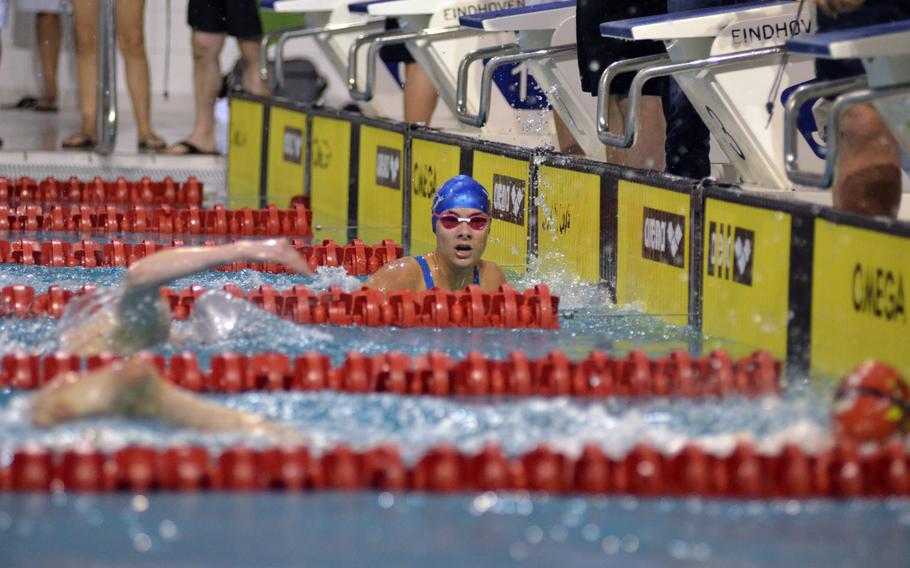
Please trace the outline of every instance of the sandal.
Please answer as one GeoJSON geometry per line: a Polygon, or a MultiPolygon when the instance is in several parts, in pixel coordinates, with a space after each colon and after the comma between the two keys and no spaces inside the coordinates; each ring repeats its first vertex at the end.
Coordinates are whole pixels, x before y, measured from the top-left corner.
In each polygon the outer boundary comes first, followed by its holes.
{"type": "Polygon", "coordinates": [[[93,139],[86,135],[78,133],[71,136],[62,142],[62,146],[64,149],[83,150],[89,150],[95,147],[96,143],[93,139]]]}
{"type": "Polygon", "coordinates": [[[186,140],[183,140],[168,148],[167,154],[172,155],[219,155],[218,152],[212,151],[205,151],[194,144],[186,140]],[[181,151],[174,151],[179,148],[181,151]]]}
{"type": "Polygon", "coordinates": [[[155,153],[160,152],[166,149],[167,145],[165,141],[159,138],[152,136],[138,141],[138,151],[144,153],[155,153]]]}
{"type": "Polygon", "coordinates": [[[26,110],[33,109],[38,102],[38,98],[33,96],[24,96],[15,103],[11,103],[3,104],[0,108],[12,110],[13,109],[26,110]]]}

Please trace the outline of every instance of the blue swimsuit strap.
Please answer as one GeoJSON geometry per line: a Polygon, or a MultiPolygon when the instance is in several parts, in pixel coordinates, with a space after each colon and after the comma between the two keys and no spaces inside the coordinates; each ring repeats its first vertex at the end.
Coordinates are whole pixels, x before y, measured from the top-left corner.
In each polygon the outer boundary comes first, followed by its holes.
{"type": "MultiPolygon", "coordinates": [[[[417,256],[415,259],[421,268],[423,274],[425,285],[427,290],[431,290],[436,286],[429,266],[424,256],[417,256]]],[[[475,265],[473,272],[473,284],[480,285],[480,280],[479,269],[475,265]]]]}
{"type": "Polygon", "coordinates": [[[425,285],[427,290],[431,290],[435,287],[435,283],[433,278],[428,264],[426,260],[423,256],[417,256],[415,258],[421,268],[423,274],[425,285]]]}

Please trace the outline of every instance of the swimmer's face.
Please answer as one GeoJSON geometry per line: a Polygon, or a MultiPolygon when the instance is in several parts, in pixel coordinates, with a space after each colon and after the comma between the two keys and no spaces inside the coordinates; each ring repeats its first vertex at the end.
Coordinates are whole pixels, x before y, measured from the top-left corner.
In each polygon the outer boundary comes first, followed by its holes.
{"type": "MultiPolygon", "coordinates": [[[[437,254],[454,266],[465,268],[479,264],[485,249],[491,225],[491,218],[482,229],[472,228],[468,222],[459,222],[455,227],[447,228],[439,219],[436,224],[437,254]]],[[[469,208],[456,208],[445,211],[442,215],[454,215],[461,218],[468,218],[485,215],[482,210],[469,208]]]]}

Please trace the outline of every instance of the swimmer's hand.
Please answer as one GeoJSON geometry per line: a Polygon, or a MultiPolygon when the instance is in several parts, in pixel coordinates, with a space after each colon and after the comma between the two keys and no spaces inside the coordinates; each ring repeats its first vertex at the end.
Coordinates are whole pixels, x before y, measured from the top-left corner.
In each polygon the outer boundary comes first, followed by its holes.
{"type": "Polygon", "coordinates": [[[841,14],[846,14],[854,11],[858,9],[864,4],[864,0],[815,0],[816,3],[821,10],[831,17],[835,17],[841,14]]]}
{"type": "Polygon", "coordinates": [[[284,239],[270,239],[268,240],[245,240],[236,242],[235,246],[243,251],[243,256],[251,261],[266,262],[277,262],[296,272],[311,277],[314,273],[305,259],[293,246],[290,242],[284,239]]]}

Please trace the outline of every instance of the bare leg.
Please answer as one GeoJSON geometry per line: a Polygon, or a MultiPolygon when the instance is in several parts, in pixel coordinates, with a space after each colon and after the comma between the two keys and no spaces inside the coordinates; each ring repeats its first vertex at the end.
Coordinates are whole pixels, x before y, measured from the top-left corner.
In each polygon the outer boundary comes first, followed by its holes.
{"type": "Polygon", "coordinates": [[[61,31],[59,14],[53,13],[37,13],[36,18],[36,32],[39,57],[41,65],[42,79],[44,85],[43,96],[46,101],[55,103],[58,95],[58,69],[61,31]]]}
{"type": "Polygon", "coordinates": [[[835,208],[862,214],[886,216],[896,218],[901,198],[901,177],[900,156],[897,142],[875,108],[869,104],[862,104],[850,108],[843,114],[838,135],[842,150],[836,168],[836,182],[833,188],[833,200],[835,208]]]}
{"type": "Polygon", "coordinates": [[[255,415],[227,408],[205,400],[165,381],[154,365],[139,358],[130,358],[100,369],[83,373],[71,372],[58,377],[35,395],[31,409],[32,420],[35,425],[45,427],[89,416],[129,416],[157,418],[179,426],[215,431],[235,431],[258,435],[300,436],[296,433],[255,415]]]}
{"type": "Polygon", "coordinates": [[[152,131],[150,116],[150,86],[149,69],[144,38],[144,22],[145,0],[120,0],[117,4],[116,11],[118,44],[123,57],[127,84],[129,90],[140,143],[152,150],[165,149],[164,141],[152,131]]]}
{"type": "Polygon", "coordinates": [[[243,89],[247,92],[255,95],[264,96],[269,95],[269,92],[263,83],[258,73],[259,63],[260,38],[238,38],[238,45],[244,62],[243,73],[243,89]]]}
{"type": "MultiPolygon", "coordinates": [[[[214,136],[214,109],[215,101],[221,82],[220,67],[218,57],[223,47],[225,38],[223,34],[194,31],[192,36],[194,92],[196,116],[193,130],[186,140],[205,152],[213,152],[215,147],[214,136]]],[[[167,153],[172,154],[181,154],[186,153],[182,146],[178,145],[169,149],[167,153]]]]}
{"type": "Polygon", "coordinates": [[[559,147],[560,152],[564,154],[584,156],[584,152],[558,113],[553,113],[559,147]]]}
{"type": "MultiPolygon", "coordinates": [[[[666,165],[665,150],[666,124],[663,113],[661,97],[656,96],[644,96],[641,111],[642,120],[636,133],[636,141],[632,148],[626,149],[607,147],[607,162],[629,167],[659,171],[664,171],[666,165]]],[[[623,132],[626,126],[628,107],[628,99],[624,97],[611,96],[609,103],[609,119],[612,132],[623,132]]]]}
{"type": "Polygon", "coordinates": [[[404,117],[406,122],[428,124],[436,107],[438,95],[429,77],[423,69],[416,63],[407,63],[405,67],[404,106],[404,117]]]}
{"type": "Polygon", "coordinates": [[[77,55],[77,71],[79,86],[79,104],[82,123],[80,133],[70,137],[64,143],[76,140],[80,137],[94,139],[96,116],[96,88],[98,61],[97,44],[98,0],[72,0],[75,26],[75,39],[77,55]]]}

